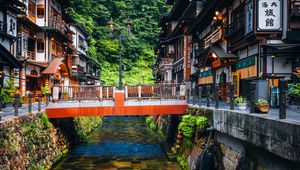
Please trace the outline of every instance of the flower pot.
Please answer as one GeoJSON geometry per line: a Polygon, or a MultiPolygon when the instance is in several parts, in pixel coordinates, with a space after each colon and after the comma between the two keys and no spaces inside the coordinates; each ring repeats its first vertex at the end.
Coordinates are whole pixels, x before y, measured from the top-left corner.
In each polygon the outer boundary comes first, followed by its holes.
{"type": "Polygon", "coordinates": [[[46,96],[44,96],[40,99],[42,99],[41,102],[46,102],[46,96]]]}
{"type": "Polygon", "coordinates": [[[270,109],[270,105],[268,104],[256,104],[256,112],[261,113],[268,113],[269,109],[270,109]]]}
{"type": "Polygon", "coordinates": [[[247,103],[238,103],[237,105],[239,110],[243,110],[243,111],[247,109],[247,103]]]}
{"type": "Polygon", "coordinates": [[[27,97],[23,97],[23,102],[24,104],[28,104],[29,102],[29,98],[27,97]]]}

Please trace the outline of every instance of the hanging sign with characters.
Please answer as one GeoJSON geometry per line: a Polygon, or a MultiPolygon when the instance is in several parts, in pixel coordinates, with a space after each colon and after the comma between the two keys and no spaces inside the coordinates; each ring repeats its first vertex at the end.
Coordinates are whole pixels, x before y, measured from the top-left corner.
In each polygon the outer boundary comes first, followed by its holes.
{"type": "Polygon", "coordinates": [[[258,0],[257,6],[258,11],[257,22],[257,31],[282,31],[282,0],[258,0]]]}
{"type": "Polygon", "coordinates": [[[9,12],[7,14],[7,34],[15,37],[17,36],[17,20],[15,15],[14,15],[9,12]]]}

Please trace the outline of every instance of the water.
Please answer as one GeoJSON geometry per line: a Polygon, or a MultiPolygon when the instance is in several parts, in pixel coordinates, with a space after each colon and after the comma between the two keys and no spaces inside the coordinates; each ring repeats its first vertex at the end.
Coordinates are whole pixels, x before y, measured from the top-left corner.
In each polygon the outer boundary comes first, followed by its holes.
{"type": "Polygon", "coordinates": [[[106,170],[133,169],[139,170],[137,169],[173,170],[180,169],[177,163],[169,161],[161,149],[160,143],[158,137],[150,130],[146,127],[144,119],[141,117],[105,117],[102,126],[91,134],[87,143],[86,144],[78,145],[69,155],[53,169],[58,170],[79,169],[77,170],[92,169],[106,170]]]}

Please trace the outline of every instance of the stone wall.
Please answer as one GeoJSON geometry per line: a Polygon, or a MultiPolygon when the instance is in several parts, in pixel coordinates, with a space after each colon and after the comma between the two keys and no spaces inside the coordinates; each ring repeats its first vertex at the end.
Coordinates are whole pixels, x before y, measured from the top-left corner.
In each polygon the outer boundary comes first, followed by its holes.
{"type": "Polygon", "coordinates": [[[222,133],[262,148],[268,151],[285,159],[296,162],[300,162],[300,123],[289,122],[288,120],[277,120],[269,118],[263,117],[263,115],[239,113],[238,111],[220,110],[214,110],[214,127],[217,131],[222,133]]]}
{"type": "MultiPolygon", "coordinates": [[[[82,141],[93,128],[99,125],[101,118],[95,118],[99,121],[92,122],[97,124],[86,123],[87,121],[69,119],[67,120],[51,120],[51,123],[45,114],[31,114],[0,122],[0,170],[11,169],[49,169],[52,165],[63,157],[69,150],[72,145],[78,141],[82,141]],[[80,129],[83,132],[79,132],[80,129]]],[[[85,118],[86,120],[90,120],[90,118],[85,118]]]]}
{"type": "Polygon", "coordinates": [[[263,115],[241,113],[237,111],[221,110],[208,109],[204,107],[193,106],[189,106],[185,114],[206,116],[209,120],[209,125],[213,127],[213,131],[201,131],[196,127],[193,138],[187,140],[180,137],[181,135],[177,133],[169,133],[170,124],[178,125],[181,120],[179,115],[177,122],[172,121],[170,116],[158,116],[154,119],[156,123],[158,131],[161,130],[167,138],[173,138],[170,150],[175,156],[180,165],[185,169],[206,169],[231,170],[235,169],[240,170],[248,169],[251,170],[288,169],[292,170],[300,169],[299,159],[300,157],[300,140],[299,136],[300,128],[298,123],[292,122],[285,120],[272,119],[268,118],[263,115]]]}

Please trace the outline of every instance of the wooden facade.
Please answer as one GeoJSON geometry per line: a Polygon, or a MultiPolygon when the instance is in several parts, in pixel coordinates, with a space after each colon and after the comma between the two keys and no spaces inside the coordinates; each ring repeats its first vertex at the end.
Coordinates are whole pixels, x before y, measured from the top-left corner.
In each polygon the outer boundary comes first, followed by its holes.
{"type": "Polygon", "coordinates": [[[250,85],[250,83],[256,83],[259,88],[264,89],[259,92],[258,96],[267,99],[271,97],[270,89],[278,87],[278,80],[283,79],[294,81],[293,71],[300,66],[300,58],[299,54],[300,40],[300,24],[299,20],[300,0],[275,1],[276,5],[268,4],[262,4],[257,0],[244,0],[220,1],[216,0],[206,1],[188,1],[182,2],[169,0],[167,3],[173,6],[170,12],[169,21],[171,27],[166,34],[178,38],[174,41],[175,47],[175,52],[173,68],[173,78],[175,81],[181,68],[183,71],[183,76],[186,84],[190,79],[191,85],[191,90],[197,91],[198,87],[202,86],[202,89],[208,89],[205,87],[211,87],[213,93],[214,86],[220,86],[221,90],[221,99],[227,100],[228,97],[226,92],[230,84],[236,84],[235,96],[241,96],[248,97],[250,85]],[[182,49],[184,53],[183,66],[179,65],[182,54],[182,49]],[[266,14],[265,11],[270,8],[274,12],[273,15],[266,14]],[[211,72],[211,76],[203,76],[207,71],[211,72]]]}
{"type": "MultiPolygon", "coordinates": [[[[8,35],[7,42],[5,41],[3,45],[11,54],[9,62],[12,62],[12,66],[16,63],[21,66],[19,67],[14,66],[8,69],[0,63],[0,71],[4,72],[8,75],[14,74],[18,79],[15,83],[19,93],[23,96],[26,96],[30,93],[37,95],[42,93],[40,88],[45,87],[52,88],[54,84],[62,85],[87,84],[86,79],[81,79],[80,76],[73,75],[73,69],[76,65],[72,58],[81,54],[78,46],[73,42],[78,33],[71,30],[71,23],[75,24],[74,20],[65,12],[65,9],[68,5],[69,1],[51,0],[39,1],[35,0],[19,1],[4,0],[0,7],[0,34],[2,29],[6,31],[8,27],[6,21],[7,11],[9,11],[17,5],[20,6],[18,10],[12,10],[15,11],[14,15],[10,12],[9,16],[13,16],[17,20],[14,26],[15,30],[13,37],[5,32],[8,35]],[[24,10],[22,15],[16,15],[20,13],[19,9],[24,10]],[[11,41],[10,38],[14,38],[18,41],[11,41]]],[[[85,61],[81,66],[82,77],[86,77],[90,75],[94,83],[99,81],[98,80],[99,65],[85,54],[85,61]]],[[[88,45],[87,41],[89,36],[82,26],[80,26],[81,32],[84,32],[83,36],[85,51],[87,51],[88,45]]]]}

